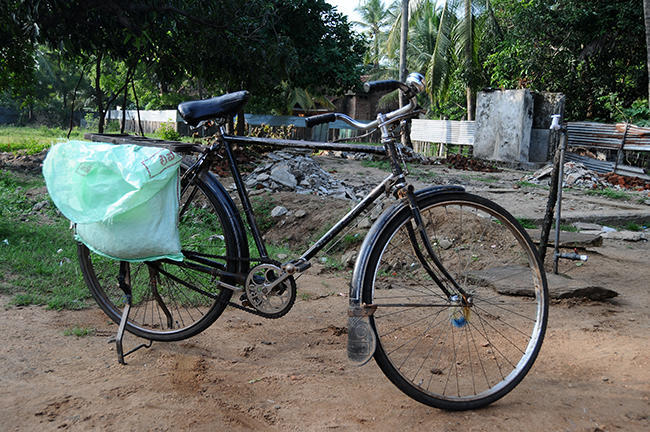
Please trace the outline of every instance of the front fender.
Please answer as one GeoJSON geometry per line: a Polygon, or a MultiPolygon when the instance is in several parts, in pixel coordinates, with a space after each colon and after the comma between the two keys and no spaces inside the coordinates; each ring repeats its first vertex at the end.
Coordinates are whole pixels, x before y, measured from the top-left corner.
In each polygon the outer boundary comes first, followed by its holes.
{"type": "MultiPolygon", "coordinates": [[[[350,285],[349,297],[350,309],[358,308],[361,303],[362,288],[364,284],[369,262],[369,258],[372,250],[379,236],[392,220],[403,211],[410,211],[409,206],[402,201],[395,203],[382,213],[382,214],[372,226],[365,238],[357,257],[350,285]]],[[[419,190],[415,192],[415,197],[417,203],[423,198],[438,194],[465,192],[464,187],[457,185],[445,185],[443,186],[434,186],[419,190]]]]}

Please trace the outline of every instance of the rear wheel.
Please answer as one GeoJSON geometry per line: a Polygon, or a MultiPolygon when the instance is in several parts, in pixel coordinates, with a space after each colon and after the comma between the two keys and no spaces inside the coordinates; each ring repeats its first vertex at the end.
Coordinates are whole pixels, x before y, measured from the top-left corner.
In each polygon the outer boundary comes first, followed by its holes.
{"type": "Polygon", "coordinates": [[[372,247],[363,287],[363,302],[378,306],[370,320],[377,337],[376,361],[388,378],[409,396],[427,405],[450,410],[472,409],[486,405],[505,395],[517,385],[530,369],[541,347],[547,319],[548,299],[545,276],[534,248],[527,234],[510,214],[492,202],[469,194],[452,193],[425,196],[418,199],[424,229],[435,254],[448,273],[444,274],[427,252],[410,210],[406,207],[388,221],[372,247]],[[438,286],[434,279],[439,280],[449,294],[438,286]]]}
{"type": "MultiPolygon", "coordinates": [[[[210,262],[213,266],[235,274],[241,264],[235,258],[238,254],[232,226],[222,204],[203,180],[198,178],[188,187],[181,186],[179,229],[182,250],[185,257],[183,262],[177,263],[169,260],[125,263],[132,291],[132,305],[126,330],[140,337],[160,341],[171,341],[185,339],[202,331],[215,321],[227,306],[232,294],[230,290],[218,288],[219,277],[200,270],[210,268],[204,262],[199,265],[194,257],[210,262]]],[[[94,298],[105,313],[115,322],[119,322],[124,304],[125,295],[119,285],[120,262],[95,254],[79,242],[78,255],[84,278],[94,298]]]]}

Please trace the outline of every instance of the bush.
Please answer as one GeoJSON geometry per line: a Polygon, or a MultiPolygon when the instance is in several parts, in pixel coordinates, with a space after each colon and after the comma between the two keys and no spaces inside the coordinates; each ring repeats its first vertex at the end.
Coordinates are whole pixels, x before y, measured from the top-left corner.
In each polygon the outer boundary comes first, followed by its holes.
{"type": "Polygon", "coordinates": [[[158,136],[163,140],[174,141],[179,141],[181,138],[180,134],[176,131],[172,123],[163,123],[157,131],[158,136]]]}

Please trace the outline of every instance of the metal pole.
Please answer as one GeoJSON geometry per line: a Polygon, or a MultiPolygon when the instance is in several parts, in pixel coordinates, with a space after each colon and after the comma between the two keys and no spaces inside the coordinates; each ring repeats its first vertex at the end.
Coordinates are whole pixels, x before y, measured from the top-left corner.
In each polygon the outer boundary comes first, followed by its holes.
{"type": "Polygon", "coordinates": [[[563,172],[564,156],[566,145],[566,134],[563,133],[560,138],[560,145],[559,168],[557,194],[555,232],[554,261],[553,272],[558,275],[559,246],[561,211],[562,190],[563,184],[563,172]]]}

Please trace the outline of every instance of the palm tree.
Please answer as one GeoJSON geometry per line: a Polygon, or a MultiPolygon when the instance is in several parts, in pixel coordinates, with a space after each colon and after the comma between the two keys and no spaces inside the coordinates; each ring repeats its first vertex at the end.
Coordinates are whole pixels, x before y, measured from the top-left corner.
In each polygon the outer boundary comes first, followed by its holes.
{"type": "MultiPolygon", "coordinates": [[[[491,10],[489,0],[445,0],[441,2],[433,0],[409,0],[410,24],[420,30],[424,30],[426,35],[430,36],[431,28],[424,23],[428,20],[430,24],[436,15],[437,26],[432,50],[428,53],[429,61],[425,68],[427,79],[429,95],[432,101],[443,98],[447,90],[450,77],[455,68],[459,68],[461,76],[466,87],[467,118],[471,120],[474,116],[475,106],[475,99],[474,78],[479,67],[477,58],[478,44],[480,33],[477,29],[477,25],[485,21],[476,19],[485,16],[484,12],[491,10]]],[[[393,50],[396,43],[401,13],[395,21],[387,41],[387,51],[393,50]]],[[[420,37],[411,33],[411,39],[420,37]]],[[[418,57],[422,59],[422,52],[418,57]]]]}
{"type": "Polygon", "coordinates": [[[379,65],[382,54],[381,46],[385,28],[389,23],[392,16],[388,8],[386,8],[381,0],[365,0],[355,10],[360,14],[362,21],[355,21],[354,23],[360,26],[369,37],[372,44],[372,49],[367,52],[366,59],[366,64],[372,64],[374,70],[379,69],[379,65]]]}

